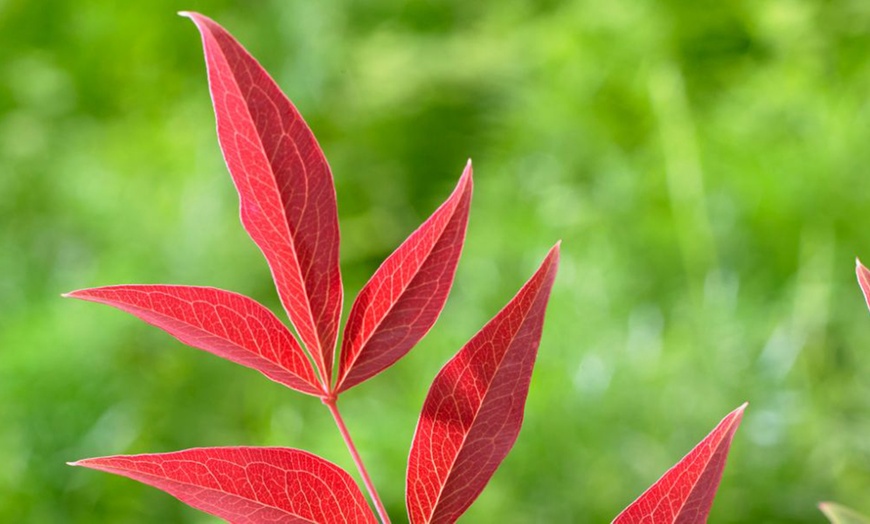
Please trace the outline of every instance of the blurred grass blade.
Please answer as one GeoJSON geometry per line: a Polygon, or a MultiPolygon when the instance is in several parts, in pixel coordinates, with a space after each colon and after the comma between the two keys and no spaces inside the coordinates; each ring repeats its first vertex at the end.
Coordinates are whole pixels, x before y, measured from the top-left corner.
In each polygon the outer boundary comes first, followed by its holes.
{"type": "Polygon", "coordinates": [[[830,502],[823,502],[819,504],[819,508],[832,524],[870,524],[870,519],[844,506],[830,502]]]}

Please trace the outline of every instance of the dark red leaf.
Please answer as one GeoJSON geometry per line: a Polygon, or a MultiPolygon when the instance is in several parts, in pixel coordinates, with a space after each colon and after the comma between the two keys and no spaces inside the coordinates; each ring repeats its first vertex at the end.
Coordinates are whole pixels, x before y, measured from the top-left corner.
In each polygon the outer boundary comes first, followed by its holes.
{"type": "Polygon", "coordinates": [[[190,506],[237,524],[281,523],[285,524],[376,523],[375,519],[358,487],[350,476],[339,467],[313,454],[297,449],[277,448],[229,447],[192,449],[173,453],[103,457],[81,460],[71,464],[125,476],[167,492],[190,506]]]}
{"type": "Polygon", "coordinates": [[[449,198],[391,255],[385,260],[362,290],[352,306],[344,332],[338,380],[336,391],[344,391],[384,370],[405,355],[432,327],[444,306],[452,284],[465,236],[472,190],[472,168],[470,160],[457,186],[449,198]]]}
{"type": "Polygon", "coordinates": [[[410,451],[406,489],[406,502],[411,523],[452,523],[472,504],[512,447],[520,431],[529,384],[540,340],[546,306],[558,265],[559,249],[558,244],[550,252],[537,271],[512,300],[447,363],[437,376],[426,398],[410,451]]]}
{"type": "Polygon", "coordinates": [[[308,359],[293,336],[271,311],[248,297],[227,291],[204,287],[153,285],[120,285],[74,291],[65,296],[106,304],[128,312],[166,331],[184,343],[259,371],[271,379],[303,393],[320,396],[324,394],[313,373],[308,359]]]}
{"type": "Polygon", "coordinates": [[[195,13],[181,13],[192,19],[201,32],[208,72],[209,85],[216,115],[218,137],[224,157],[240,197],[240,212],[243,225],[267,259],[281,300],[301,339],[312,355],[327,385],[331,375],[335,343],[342,304],[342,291],[339,267],[339,236],[335,191],[331,172],[322,151],[309,128],[296,109],[256,60],[227,32],[212,20],[195,13]]]}
{"type": "Polygon", "coordinates": [[[862,265],[860,261],[856,259],[856,272],[859,284],[863,293],[865,301],[870,309],[870,270],[866,267],[862,265]]]}
{"type": "Polygon", "coordinates": [[[746,403],[724,418],[713,431],[634,502],[615,518],[613,524],[664,524],[669,523],[690,524],[706,522],[719,484],[733,437],[741,421],[746,403]]]}

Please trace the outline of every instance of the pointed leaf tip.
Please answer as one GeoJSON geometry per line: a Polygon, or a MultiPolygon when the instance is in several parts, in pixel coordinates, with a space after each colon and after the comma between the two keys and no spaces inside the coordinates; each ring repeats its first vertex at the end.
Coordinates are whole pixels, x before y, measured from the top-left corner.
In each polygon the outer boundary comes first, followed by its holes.
{"type": "Polygon", "coordinates": [[[862,264],[858,258],[856,258],[856,275],[866,303],[870,310],[870,270],[862,264]]]}
{"type": "Polygon", "coordinates": [[[470,163],[465,169],[455,189],[445,202],[387,258],[360,292],[351,309],[343,336],[337,392],[344,391],[383,371],[404,356],[432,327],[443,309],[453,283],[466,232],[473,186],[470,163]]]}
{"type": "Polygon", "coordinates": [[[226,447],[192,449],[171,453],[104,457],[79,460],[76,465],[128,477],[166,492],[192,507],[237,524],[255,524],[265,522],[283,522],[329,524],[350,523],[375,524],[375,519],[362,494],[351,476],[336,465],[306,451],[283,448],[226,447]]]}
{"type": "Polygon", "coordinates": [[[331,381],[335,344],[343,298],[339,265],[339,234],[335,190],[331,171],[324,155],[312,132],[298,111],[260,64],[219,24],[201,14],[186,12],[201,34],[220,147],[240,199],[240,213],[243,226],[266,258],[281,301],[292,323],[319,370],[322,382],[326,387],[331,381]]]}
{"type": "Polygon", "coordinates": [[[731,443],[748,403],[744,403],[725,417],[703,440],[636,500],[614,519],[613,524],[627,524],[646,523],[651,524],[670,523],[689,524],[706,521],[719,485],[731,443]]]}
{"type": "Polygon", "coordinates": [[[420,416],[409,456],[406,485],[406,501],[411,524],[452,523],[474,502],[514,444],[521,428],[529,384],[540,341],[546,307],[558,264],[558,246],[554,246],[536,272],[507,305],[470,340],[439,372],[428,393],[420,416]]]}

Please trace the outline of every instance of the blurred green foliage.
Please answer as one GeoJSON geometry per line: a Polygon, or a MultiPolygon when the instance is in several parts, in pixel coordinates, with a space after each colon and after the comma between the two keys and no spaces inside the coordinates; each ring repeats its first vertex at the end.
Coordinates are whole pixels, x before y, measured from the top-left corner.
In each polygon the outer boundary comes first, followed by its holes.
{"type": "Polygon", "coordinates": [[[835,500],[870,513],[870,324],[853,276],[854,255],[870,258],[867,169],[870,164],[870,4],[866,0],[749,2],[468,0],[180,1],[118,2],[1,0],[0,16],[0,522],[214,522],[162,493],[123,478],[66,467],[65,461],[108,454],[169,451],[207,445],[283,445],[308,449],[354,471],[337,433],[321,403],[273,384],[256,373],[184,346],[161,332],[110,308],[62,300],[59,293],[82,287],[141,282],[211,285],[246,293],[279,310],[266,265],[238,223],[236,197],[217,148],[199,39],[191,22],[173,16],[180,9],[199,10],[219,21],[258,57],[296,103],[321,141],[335,173],[342,227],[342,257],[349,302],[383,258],[447,196],[469,155],[475,160],[476,189],[468,238],[450,302],[431,335],[400,364],[342,398],[343,412],[395,521],[402,522],[405,459],[425,391],[438,369],[517,289],[556,240],[563,239],[563,262],[553,295],[520,440],[464,522],[607,522],[693,446],[730,410],[749,400],[711,517],[712,522],[824,522],[816,501],[835,500]]]}

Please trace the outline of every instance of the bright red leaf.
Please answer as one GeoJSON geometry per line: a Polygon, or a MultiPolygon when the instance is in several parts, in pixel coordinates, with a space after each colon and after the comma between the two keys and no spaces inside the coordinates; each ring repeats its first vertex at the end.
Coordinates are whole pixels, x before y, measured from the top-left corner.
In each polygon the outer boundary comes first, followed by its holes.
{"type": "Polygon", "coordinates": [[[405,355],[430,329],[442,310],[453,282],[465,235],[472,191],[472,169],[470,160],[457,186],[449,198],[382,264],[362,290],[352,306],[344,332],[338,380],[336,391],[344,391],[384,370],[405,355]]]}
{"type": "Polygon", "coordinates": [[[305,451],[285,448],[230,447],[226,448],[202,448],[170,453],[105,457],[81,460],[72,464],[121,475],[163,490],[191,506],[236,524],[282,523],[287,524],[376,523],[375,519],[362,494],[350,475],[336,465],[305,451]]]}
{"type": "Polygon", "coordinates": [[[706,522],[721,478],[732,439],[741,421],[746,403],[724,418],[712,432],[635,501],[614,519],[613,524],[693,524],[706,522]]]}
{"type": "Polygon", "coordinates": [[[558,265],[559,249],[558,244],[550,252],[537,271],[512,300],[447,363],[437,376],[426,398],[411,447],[408,466],[406,492],[407,509],[412,524],[454,522],[475,500],[516,441],[522,423],[524,408],[541,334],[546,306],[558,265]]]}
{"type": "Polygon", "coordinates": [[[181,13],[192,19],[201,33],[208,71],[209,85],[216,115],[218,137],[224,157],[240,198],[240,212],[243,225],[267,259],[282,303],[306,348],[312,354],[326,385],[330,382],[335,344],[342,303],[342,291],[339,267],[339,235],[335,192],[332,175],[323,153],[311,131],[296,109],[262,67],[233,37],[214,21],[195,13],[181,13]]]}
{"type": "Polygon", "coordinates": [[[870,271],[866,266],[862,265],[860,261],[856,259],[856,272],[859,284],[863,293],[866,303],[870,309],[870,271]]]}
{"type": "Polygon", "coordinates": [[[293,336],[271,311],[248,297],[219,289],[203,287],[154,285],[121,285],[75,291],[65,296],[106,304],[128,312],[166,331],[184,343],[259,371],[271,379],[303,393],[320,396],[324,395],[306,356],[293,336]]]}

